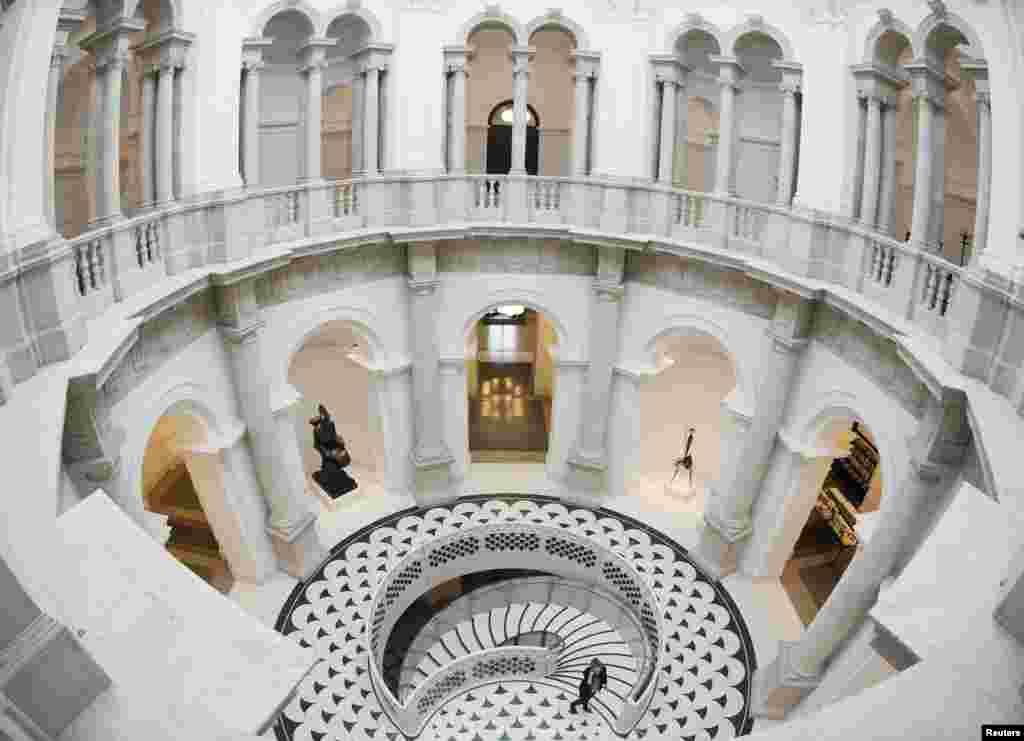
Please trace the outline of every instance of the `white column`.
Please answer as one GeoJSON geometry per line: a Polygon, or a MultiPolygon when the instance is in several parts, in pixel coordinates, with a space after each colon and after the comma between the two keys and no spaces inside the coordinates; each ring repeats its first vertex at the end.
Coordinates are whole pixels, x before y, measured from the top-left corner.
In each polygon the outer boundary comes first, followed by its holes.
{"type": "Polygon", "coordinates": [[[63,46],[56,46],[51,54],[47,88],[46,133],[46,166],[44,182],[44,202],[47,222],[55,231],[59,231],[56,221],[55,180],[56,175],[55,168],[56,161],[55,140],[56,120],[63,67],[67,52],[63,46]]]}
{"type": "Polygon", "coordinates": [[[879,201],[878,224],[879,231],[891,236],[894,223],[896,192],[896,131],[897,119],[896,96],[890,96],[886,100],[882,110],[882,161],[881,192],[879,201]]]}
{"type": "Polygon", "coordinates": [[[978,167],[975,222],[974,229],[974,242],[972,248],[972,256],[978,256],[983,252],[986,246],[991,198],[992,146],[991,135],[991,120],[990,93],[979,91],[976,95],[978,118],[978,167]]]}
{"type": "Polygon", "coordinates": [[[436,321],[439,298],[437,294],[438,281],[434,279],[410,279],[409,283],[413,340],[414,344],[413,373],[413,398],[415,413],[415,458],[421,461],[451,456],[444,439],[439,379],[439,358],[436,334],[436,321]]]}
{"type": "Polygon", "coordinates": [[[512,140],[511,165],[510,174],[526,175],[526,138],[528,118],[527,98],[528,94],[529,62],[532,55],[532,50],[528,48],[514,48],[511,53],[513,64],[513,111],[514,115],[512,140]]]}
{"type": "Polygon", "coordinates": [[[351,151],[352,171],[353,175],[364,173],[364,120],[366,79],[364,70],[358,69],[353,81],[352,100],[352,114],[351,151]]]}
{"type": "Polygon", "coordinates": [[[157,83],[156,122],[156,194],[158,203],[166,203],[174,200],[174,87],[175,65],[171,63],[161,63],[159,70],[159,77],[157,83]]]}
{"type": "Polygon", "coordinates": [[[945,170],[946,110],[943,97],[941,102],[935,106],[932,122],[932,165],[931,178],[932,186],[930,222],[931,230],[930,242],[937,250],[941,251],[940,243],[944,242],[945,170]]]}
{"type": "Polygon", "coordinates": [[[720,94],[719,143],[716,163],[717,167],[715,187],[715,193],[719,195],[731,195],[734,188],[733,180],[736,121],[736,100],[738,92],[738,83],[743,69],[735,59],[720,57],[712,57],[712,61],[720,63],[720,94]]]}
{"type": "Polygon", "coordinates": [[[304,174],[306,180],[318,180],[321,176],[322,100],[322,74],[320,61],[307,65],[303,70],[305,77],[305,100],[306,104],[304,130],[305,139],[304,174]]]}
{"type": "Polygon", "coordinates": [[[660,131],[658,182],[670,186],[672,182],[672,173],[675,156],[676,115],[678,107],[677,94],[677,81],[666,76],[661,82],[662,97],[660,131]]]}
{"type": "Polygon", "coordinates": [[[378,164],[379,122],[380,67],[369,65],[365,71],[365,90],[363,143],[363,171],[365,175],[371,177],[379,174],[378,164]]]}
{"type": "Polygon", "coordinates": [[[796,96],[799,86],[795,81],[785,80],[781,86],[783,97],[783,109],[778,182],[777,203],[784,206],[789,206],[792,200],[793,186],[793,179],[795,172],[795,162],[797,127],[797,111],[796,96]]]}
{"type": "Polygon", "coordinates": [[[917,146],[915,156],[915,172],[911,237],[912,242],[920,246],[926,245],[930,236],[932,190],[933,154],[932,133],[934,96],[929,91],[918,91],[916,94],[918,130],[917,146]]]}
{"type": "Polygon", "coordinates": [[[120,156],[120,133],[122,74],[126,60],[125,53],[115,40],[112,47],[99,52],[96,65],[97,83],[97,101],[96,108],[98,116],[97,129],[96,169],[98,180],[97,187],[97,221],[102,223],[121,217],[119,168],[120,156]]]}
{"type": "Polygon", "coordinates": [[[245,63],[245,72],[243,80],[245,104],[244,117],[243,171],[245,185],[251,188],[259,185],[260,181],[259,163],[260,157],[259,125],[261,113],[261,97],[260,75],[264,66],[262,62],[253,61],[245,63]]]}
{"type": "Polygon", "coordinates": [[[577,60],[577,70],[574,74],[574,124],[572,140],[573,154],[572,175],[576,177],[583,177],[587,175],[589,140],[590,90],[592,75],[587,71],[579,71],[580,62],[577,60]]]}
{"type": "Polygon", "coordinates": [[[460,61],[456,60],[449,63],[449,67],[452,77],[451,121],[450,151],[450,172],[457,174],[465,173],[466,167],[466,96],[467,74],[465,57],[460,61]]]}
{"type": "Polygon", "coordinates": [[[145,69],[142,81],[142,116],[140,146],[142,197],[142,204],[150,204],[156,202],[155,185],[155,136],[156,76],[158,68],[150,66],[145,69]]]}
{"type": "Polygon", "coordinates": [[[880,96],[876,94],[868,94],[867,99],[867,115],[865,145],[864,183],[860,211],[860,221],[865,225],[873,228],[875,225],[879,194],[882,123],[881,118],[881,110],[882,102],[880,96]]]}

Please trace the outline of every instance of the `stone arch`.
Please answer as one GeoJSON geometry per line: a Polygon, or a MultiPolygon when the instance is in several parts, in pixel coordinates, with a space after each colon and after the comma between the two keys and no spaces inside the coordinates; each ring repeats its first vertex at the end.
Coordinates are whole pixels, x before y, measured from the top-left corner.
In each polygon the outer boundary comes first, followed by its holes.
{"type": "Polygon", "coordinates": [[[528,44],[535,32],[554,28],[564,31],[573,37],[577,49],[590,49],[589,39],[584,29],[577,23],[570,18],[559,13],[549,13],[536,17],[526,25],[523,37],[528,44]]]}
{"type": "Polygon", "coordinates": [[[738,341],[722,326],[704,317],[691,314],[679,314],[664,317],[654,328],[642,345],[642,360],[658,373],[665,368],[656,358],[656,346],[659,341],[673,337],[698,336],[706,336],[716,340],[732,363],[736,377],[736,387],[729,395],[732,399],[734,406],[742,411],[749,412],[756,408],[756,389],[750,364],[744,361],[738,341]]]}
{"type": "Polygon", "coordinates": [[[311,25],[315,36],[322,27],[320,14],[307,0],[278,0],[265,8],[257,17],[252,26],[251,37],[263,37],[267,25],[274,16],[286,11],[295,11],[305,16],[311,25]]]}
{"type": "MultiPolygon", "coordinates": [[[[158,0],[162,10],[166,12],[170,17],[162,22],[163,30],[180,29],[184,27],[184,24],[181,13],[183,0],[158,0]]],[[[124,17],[131,18],[140,12],[146,0],[126,0],[123,10],[124,17]]]]}
{"type": "Polygon", "coordinates": [[[732,48],[726,45],[726,33],[716,25],[697,14],[691,14],[681,23],[667,33],[665,46],[667,54],[675,54],[679,42],[689,33],[695,31],[703,32],[712,38],[718,46],[720,53],[725,53],[725,49],[732,48]]]}
{"type": "Polygon", "coordinates": [[[549,302],[534,292],[520,289],[502,289],[488,295],[485,302],[475,302],[473,309],[463,315],[458,338],[450,337],[448,343],[442,343],[442,357],[446,356],[444,348],[459,347],[458,355],[462,355],[477,322],[486,314],[499,306],[511,304],[524,306],[544,315],[551,323],[555,330],[559,355],[563,359],[575,359],[580,357],[580,348],[577,343],[578,339],[570,334],[566,328],[566,323],[559,313],[552,309],[549,302]]]}
{"type": "Polygon", "coordinates": [[[389,345],[376,327],[377,323],[375,317],[365,309],[344,305],[339,305],[328,308],[312,310],[294,318],[289,324],[289,335],[284,344],[284,352],[280,353],[273,376],[272,389],[284,389],[289,386],[288,377],[290,367],[293,359],[305,343],[325,325],[332,322],[343,322],[348,324],[354,333],[364,341],[368,350],[366,358],[368,363],[379,366],[393,360],[388,349],[389,345]]]}
{"type": "Polygon", "coordinates": [[[781,62],[796,62],[791,43],[786,35],[778,28],[770,24],[765,23],[759,18],[752,18],[745,22],[731,29],[726,36],[726,43],[722,47],[729,56],[736,56],[736,46],[741,39],[749,34],[760,34],[771,38],[780,48],[782,55],[781,62]]]}
{"type": "Polygon", "coordinates": [[[864,400],[845,390],[835,389],[820,395],[789,427],[793,440],[805,448],[812,449],[817,447],[819,435],[829,421],[838,417],[852,418],[866,425],[879,451],[879,465],[882,472],[882,502],[891,501],[899,482],[901,469],[897,443],[882,422],[886,416],[884,410],[874,408],[864,400]]]}
{"type": "Polygon", "coordinates": [[[184,414],[197,418],[205,428],[208,438],[203,442],[211,447],[236,432],[241,423],[235,420],[221,402],[215,399],[211,390],[205,386],[191,381],[172,385],[147,406],[142,415],[138,430],[127,437],[129,449],[125,452],[128,465],[127,478],[132,496],[142,496],[143,463],[149,440],[159,420],[170,412],[184,414]]]}
{"type": "Polygon", "coordinates": [[[967,42],[969,48],[962,53],[962,58],[974,61],[983,61],[985,57],[984,49],[974,28],[961,17],[953,13],[932,13],[923,20],[914,33],[913,40],[913,48],[916,54],[915,58],[928,53],[928,41],[937,30],[944,27],[957,31],[967,42]]]}
{"type": "Polygon", "coordinates": [[[468,46],[469,39],[474,32],[481,28],[496,27],[503,28],[513,36],[513,45],[521,45],[527,43],[528,39],[522,26],[514,17],[503,12],[499,8],[493,11],[486,11],[473,16],[461,26],[454,43],[458,46],[468,46]]]}
{"type": "Polygon", "coordinates": [[[863,63],[871,63],[880,61],[878,57],[879,45],[884,36],[891,33],[901,35],[911,49],[912,58],[917,59],[920,52],[915,43],[915,34],[909,25],[898,19],[890,15],[880,18],[868,33],[864,43],[863,58],[863,63]]]}
{"type": "Polygon", "coordinates": [[[383,32],[383,27],[377,16],[368,9],[361,7],[351,7],[347,5],[337,6],[322,14],[322,26],[316,27],[316,35],[325,36],[331,24],[340,19],[347,17],[357,18],[365,23],[369,30],[369,42],[382,42],[383,32]]]}

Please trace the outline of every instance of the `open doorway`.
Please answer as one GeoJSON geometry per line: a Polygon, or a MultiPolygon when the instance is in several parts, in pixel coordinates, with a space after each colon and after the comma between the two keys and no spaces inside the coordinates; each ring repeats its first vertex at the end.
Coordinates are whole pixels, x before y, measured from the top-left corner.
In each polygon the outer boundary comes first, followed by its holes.
{"type": "Polygon", "coordinates": [[[477,322],[472,339],[475,343],[467,371],[469,445],[472,462],[545,462],[550,437],[554,378],[551,350],[555,343],[555,332],[551,323],[541,314],[523,306],[499,306],[485,315],[477,322]]]}
{"type": "MultiPolygon", "coordinates": [[[[487,174],[507,174],[511,168],[512,145],[514,116],[513,101],[508,100],[496,105],[489,116],[487,145],[486,170],[487,174]]],[[[539,122],[536,111],[532,106],[527,106],[528,112],[526,148],[526,170],[529,175],[537,175],[539,164],[539,122]]]]}
{"type": "Polygon", "coordinates": [[[165,547],[176,559],[219,592],[226,594],[231,590],[235,580],[202,502],[199,490],[204,485],[222,488],[223,482],[217,480],[213,471],[207,471],[188,455],[189,446],[203,443],[206,431],[203,423],[192,415],[175,413],[162,416],[150,435],[143,461],[142,482],[145,507],[148,511],[165,515],[171,532],[165,547]],[[193,474],[203,479],[197,482],[193,474]]]}
{"type": "Polygon", "coordinates": [[[878,449],[872,436],[862,423],[847,418],[833,420],[826,424],[818,437],[820,445],[846,453],[831,460],[817,489],[817,495],[782,573],[781,582],[803,624],[808,625],[828,599],[849,564],[870,535],[881,499],[881,474],[878,449]]]}

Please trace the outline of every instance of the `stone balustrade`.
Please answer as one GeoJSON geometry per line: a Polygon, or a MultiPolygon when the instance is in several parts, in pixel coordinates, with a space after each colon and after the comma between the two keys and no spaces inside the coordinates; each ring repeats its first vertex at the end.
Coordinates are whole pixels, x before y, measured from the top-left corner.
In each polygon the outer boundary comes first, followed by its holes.
{"type": "MultiPolygon", "coordinates": [[[[983,269],[962,268],[917,248],[831,215],[706,193],[683,191],[647,181],[587,177],[559,178],[489,175],[422,175],[404,174],[340,181],[322,181],[285,187],[212,193],[149,210],[79,236],[9,257],[6,282],[0,282],[0,300],[16,301],[16,278],[32,269],[53,272],[47,297],[20,299],[26,329],[81,322],[185,269],[246,260],[258,265],[300,250],[306,254],[342,249],[349,240],[401,241],[404,230],[429,228],[440,238],[462,236],[478,222],[522,238],[535,226],[538,234],[586,243],[614,244],[624,249],[648,249],[726,264],[764,278],[766,270],[776,275],[770,282],[784,286],[840,286],[880,305],[886,314],[923,331],[957,371],[968,368],[967,354],[995,355],[1000,349],[998,333],[988,338],[971,328],[993,319],[977,312],[1024,311],[1024,285],[983,269]],[[963,277],[971,271],[970,294],[961,308],[963,277]],[[952,321],[961,341],[944,348],[952,321]]],[[[49,363],[78,350],[71,341],[42,360],[49,363]]],[[[15,383],[31,376],[35,368],[11,368],[15,383]]]]}
{"type": "Polygon", "coordinates": [[[620,605],[636,619],[644,637],[637,645],[638,679],[623,703],[621,714],[615,720],[615,732],[623,736],[629,733],[644,714],[657,688],[665,640],[661,606],[647,582],[625,559],[593,540],[554,527],[535,524],[480,524],[432,541],[406,555],[381,582],[371,605],[371,627],[365,636],[369,658],[369,674],[382,707],[394,723],[409,737],[417,735],[433,709],[443,704],[443,699],[476,684],[483,684],[499,676],[472,659],[483,657],[493,663],[519,656],[522,671],[513,674],[520,677],[546,676],[541,673],[547,665],[552,672],[559,653],[546,648],[504,647],[490,649],[441,668],[419,685],[405,703],[399,702],[383,680],[383,660],[389,634],[410,605],[433,586],[444,581],[478,571],[506,567],[511,557],[520,568],[541,570],[589,585],[620,605]]]}

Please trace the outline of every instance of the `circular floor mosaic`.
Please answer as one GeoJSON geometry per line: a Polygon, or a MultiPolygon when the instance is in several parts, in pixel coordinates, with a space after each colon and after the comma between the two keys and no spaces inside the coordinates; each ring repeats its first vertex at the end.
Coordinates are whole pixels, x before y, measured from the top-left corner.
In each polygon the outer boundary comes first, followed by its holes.
{"type": "MultiPolygon", "coordinates": [[[[414,548],[468,526],[500,522],[533,522],[572,529],[625,557],[647,579],[658,599],[666,622],[667,642],[660,663],[660,683],[647,713],[629,736],[636,738],[704,741],[730,738],[750,732],[750,679],[756,666],[752,642],[742,616],[728,592],[698,568],[680,545],[646,524],[606,509],[575,508],[551,497],[511,495],[466,497],[446,507],[408,509],[374,522],[336,545],[322,565],[291,592],[274,628],[302,645],[314,647],[320,659],[274,724],[278,741],[398,741],[403,736],[382,711],[367,674],[368,654],[363,644],[367,618],[375,589],[394,565],[414,548]]],[[[541,682],[494,683],[451,698],[428,722],[419,738],[443,741],[528,741],[596,738],[601,714],[573,716],[568,713],[571,683],[541,682]]]]}

